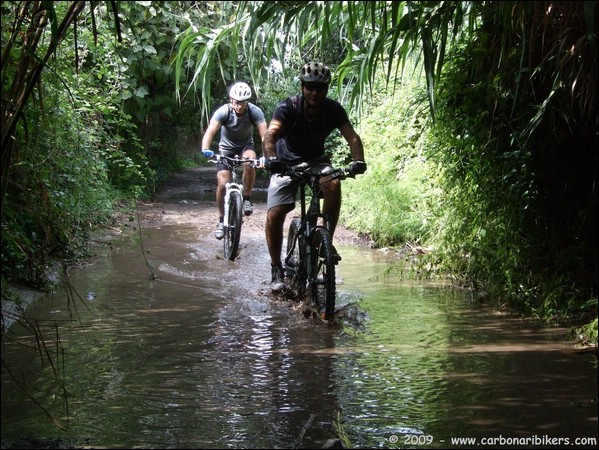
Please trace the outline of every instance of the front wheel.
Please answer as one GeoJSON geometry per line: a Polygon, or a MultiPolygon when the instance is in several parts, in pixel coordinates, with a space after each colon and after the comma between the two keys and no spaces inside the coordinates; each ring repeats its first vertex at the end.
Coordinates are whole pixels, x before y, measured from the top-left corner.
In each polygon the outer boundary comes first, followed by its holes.
{"type": "Polygon", "coordinates": [[[317,227],[314,231],[311,241],[311,274],[309,282],[312,301],[316,304],[322,314],[323,319],[327,321],[332,322],[334,318],[336,290],[335,265],[335,260],[333,256],[333,251],[332,238],[330,232],[325,227],[317,227]]]}
{"type": "Polygon", "coordinates": [[[242,221],[242,194],[236,191],[231,191],[229,197],[228,220],[228,226],[225,227],[224,244],[224,257],[229,260],[234,261],[236,257],[240,241],[242,221]]]}
{"type": "Polygon", "coordinates": [[[305,256],[305,241],[304,237],[301,233],[301,218],[293,218],[289,226],[287,241],[287,254],[285,262],[287,276],[290,288],[295,292],[298,298],[302,298],[306,295],[307,278],[305,256]]]}

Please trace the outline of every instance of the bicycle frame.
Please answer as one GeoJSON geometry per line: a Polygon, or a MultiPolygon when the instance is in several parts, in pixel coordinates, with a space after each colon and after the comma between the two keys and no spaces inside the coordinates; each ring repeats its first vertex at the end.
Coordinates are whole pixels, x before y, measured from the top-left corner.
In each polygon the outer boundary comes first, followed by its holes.
{"type": "Polygon", "coordinates": [[[323,319],[330,321],[334,319],[335,297],[335,266],[338,262],[334,257],[329,217],[322,213],[320,201],[322,197],[320,179],[324,177],[343,179],[350,175],[348,169],[334,169],[327,165],[310,166],[304,163],[287,169],[286,174],[300,180],[300,217],[293,219],[290,225],[287,244],[287,252],[285,256],[285,267],[292,286],[296,289],[299,297],[304,297],[308,289],[312,299],[319,308],[324,308],[323,319]],[[308,204],[306,197],[306,189],[310,189],[312,196],[308,204]]]}
{"type": "MultiPolygon", "coordinates": [[[[319,192],[320,187],[318,183],[320,177],[310,177],[309,179],[301,183],[299,199],[300,205],[300,217],[301,225],[295,238],[295,240],[299,239],[300,235],[309,240],[317,227],[324,227],[330,233],[329,219],[321,211],[320,197],[319,192]],[[312,195],[309,203],[307,202],[306,191],[308,187],[312,195]],[[322,225],[318,225],[319,218],[323,221],[322,225]]],[[[312,267],[308,263],[307,271],[308,283],[313,278],[312,267]]],[[[311,246],[307,245],[305,249],[305,258],[310,261],[311,253],[311,246]]]]}
{"type": "Polygon", "coordinates": [[[224,207],[224,212],[223,223],[225,236],[223,242],[223,251],[225,259],[233,261],[236,259],[240,240],[241,228],[243,221],[242,205],[243,193],[243,187],[238,181],[237,168],[245,164],[251,164],[253,168],[259,166],[259,160],[255,159],[237,157],[233,158],[222,155],[216,155],[209,162],[216,164],[220,162],[225,165],[231,176],[231,180],[225,184],[224,207]]]}
{"type": "Polygon", "coordinates": [[[230,167],[229,171],[231,175],[231,180],[225,184],[224,209],[224,219],[223,223],[225,228],[230,227],[230,220],[229,213],[231,206],[231,197],[233,192],[237,192],[241,197],[243,193],[243,186],[237,182],[238,178],[236,167],[230,167]]]}

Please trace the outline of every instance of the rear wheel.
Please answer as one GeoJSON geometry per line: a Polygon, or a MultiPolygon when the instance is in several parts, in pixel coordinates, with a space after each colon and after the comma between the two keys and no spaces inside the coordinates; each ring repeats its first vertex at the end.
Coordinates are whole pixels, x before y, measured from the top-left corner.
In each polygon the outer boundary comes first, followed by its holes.
{"type": "Polygon", "coordinates": [[[234,261],[237,255],[240,240],[242,221],[242,197],[240,193],[236,191],[232,191],[229,198],[228,225],[225,229],[224,244],[224,257],[229,260],[234,261]]]}
{"type": "Polygon", "coordinates": [[[286,272],[288,279],[288,286],[296,293],[298,297],[303,298],[306,293],[307,279],[305,259],[305,246],[304,237],[300,234],[301,222],[300,218],[293,218],[289,226],[287,241],[287,245],[286,272]]]}
{"type": "Polygon", "coordinates": [[[309,282],[311,299],[316,304],[324,319],[330,322],[334,320],[336,289],[335,266],[335,261],[333,257],[333,251],[332,238],[329,231],[323,227],[319,227],[314,230],[311,242],[311,276],[309,282]]]}

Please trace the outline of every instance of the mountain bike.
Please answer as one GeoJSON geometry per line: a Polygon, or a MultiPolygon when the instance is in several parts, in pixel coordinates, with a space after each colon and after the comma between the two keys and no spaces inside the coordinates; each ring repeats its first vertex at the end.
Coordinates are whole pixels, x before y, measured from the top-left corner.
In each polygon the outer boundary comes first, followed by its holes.
{"type": "Polygon", "coordinates": [[[249,164],[254,168],[260,166],[259,159],[232,157],[217,154],[211,155],[207,154],[213,158],[208,160],[209,163],[217,164],[220,163],[224,164],[231,175],[230,182],[226,183],[225,188],[223,226],[224,224],[223,253],[225,259],[232,261],[236,259],[240,241],[241,231],[243,220],[243,213],[242,209],[243,199],[243,185],[238,183],[238,178],[237,169],[245,164],[249,164]]]}
{"type": "Polygon", "coordinates": [[[310,165],[306,162],[297,165],[285,168],[282,174],[300,180],[299,195],[300,216],[292,219],[289,226],[285,259],[285,274],[288,280],[288,284],[298,297],[303,298],[308,294],[310,298],[321,313],[323,319],[330,322],[334,321],[336,289],[335,267],[338,263],[339,258],[333,246],[329,219],[321,210],[322,188],[319,181],[323,177],[342,180],[349,177],[356,177],[346,168],[334,168],[328,165],[310,165]]]}

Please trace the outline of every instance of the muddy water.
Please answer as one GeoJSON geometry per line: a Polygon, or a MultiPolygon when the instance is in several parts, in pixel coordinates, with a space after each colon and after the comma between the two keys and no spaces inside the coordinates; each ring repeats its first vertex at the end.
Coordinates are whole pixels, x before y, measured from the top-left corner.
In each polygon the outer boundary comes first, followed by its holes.
{"type": "Polygon", "coordinates": [[[595,355],[574,353],[565,339],[566,329],[545,328],[481,307],[437,284],[403,281],[382,275],[390,260],[383,252],[338,244],[343,259],[338,268],[339,323],[330,327],[305,316],[302,305],[268,293],[268,260],[263,238],[243,236],[241,257],[234,263],[219,258],[221,243],[195,226],[173,225],[143,231],[143,254],[138,234],[130,233],[121,246],[103,248],[93,264],[70,273],[71,291],[60,290],[29,309],[27,315],[47,346],[41,355],[29,328],[16,323],[5,338],[1,356],[19,380],[18,384],[2,371],[2,437],[73,438],[95,448],[319,448],[343,431],[354,448],[428,448],[473,447],[486,438],[487,448],[513,448],[515,437],[528,448],[549,448],[562,439],[588,439],[571,448],[593,448],[597,438],[597,361],[595,355]],[[45,412],[20,389],[23,384],[45,412]],[[56,422],[67,428],[70,436],[59,430],[56,422]],[[466,445],[465,438],[478,439],[466,445]]]}

